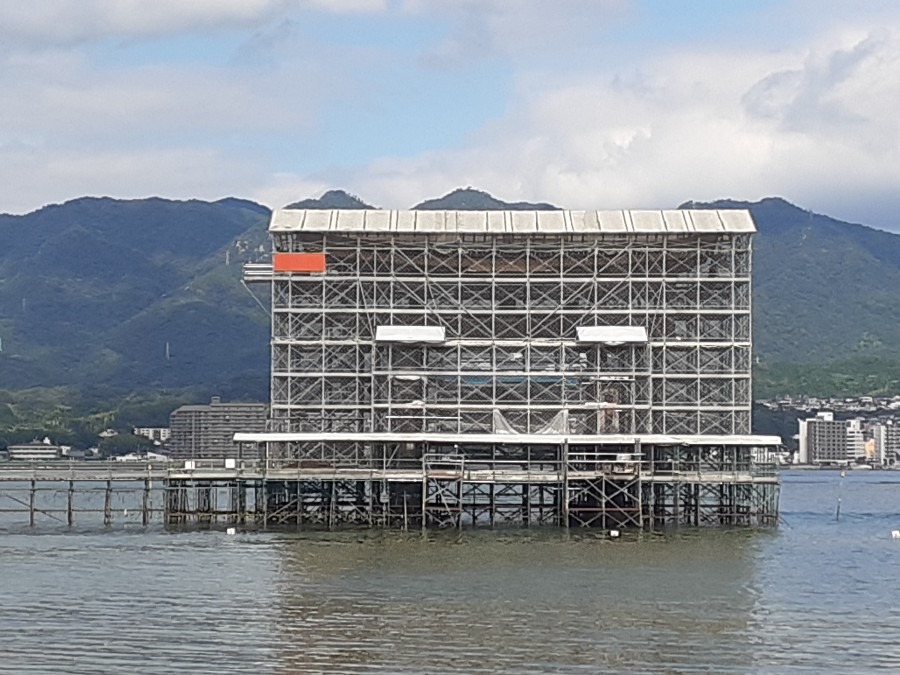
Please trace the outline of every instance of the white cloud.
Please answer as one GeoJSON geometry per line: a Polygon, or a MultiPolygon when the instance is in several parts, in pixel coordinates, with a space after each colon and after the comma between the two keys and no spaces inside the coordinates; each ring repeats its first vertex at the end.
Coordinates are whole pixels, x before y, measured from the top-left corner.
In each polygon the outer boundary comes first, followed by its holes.
{"type": "Polygon", "coordinates": [[[331,185],[327,180],[321,180],[314,177],[304,176],[288,172],[279,172],[265,179],[261,184],[247,187],[241,194],[254,201],[275,208],[279,208],[291,203],[304,199],[319,196],[326,191],[336,186],[331,185]]]}
{"type": "Polygon", "coordinates": [[[216,199],[227,196],[242,196],[246,185],[251,184],[262,168],[245,156],[239,159],[205,148],[112,150],[92,152],[58,150],[48,154],[32,147],[7,145],[0,148],[0,211],[14,213],[28,212],[45,204],[65,201],[80,196],[110,196],[118,198],[140,198],[157,195],[177,199],[216,199]]]}
{"type": "Polygon", "coordinates": [[[505,199],[549,200],[570,208],[671,207],[688,199],[743,198],[783,195],[805,205],[853,219],[852,208],[891,225],[884,210],[877,216],[866,202],[874,196],[900,192],[900,117],[900,33],[877,30],[865,35],[827,35],[810,51],[685,51],[647,60],[631,73],[604,72],[561,86],[550,76],[528,79],[509,114],[482,129],[463,148],[408,157],[385,158],[353,172],[334,172],[334,184],[350,184],[366,198],[397,208],[463,185],[484,188],[505,199]]]}
{"type": "MultiPolygon", "coordinates": [[[[688,199],[757,198],[775,193],[835,216],[886,223],[888,217],[868,205],[893,199],[893,211],[900,213],[900,119],[900,34],[887,28],[896,6],[882,1],[868,19],[840,7],[810,35],[751,47],[692,40],[671,41],[662,51],[652,43],[604,42],[603,37],[631,16],[627,0],[395,0],[163,0],[159,2],[60,0],[54,3],[0,3],[0,211],[19,211],[83,194],[190,197],[247,196],[276,207],[339,186],[381,206],[401,208],[466,184],[488,190],[505,199],[547,200],[570,208],[670,207],[688,199]],[[440,118],[422,152],[329,168],[321,156],[336,156],[346,163],[366,133],[349,128],[347,146],[335,150],[327,144],[345,142],[335,124],[364,124],[397,137],[398,116],[388,99],[421,96],[447,103],[441,114],[477,119],[485,101],[468,99],[443,81],[485,77],[482,60],[493,59],[511,78],[497,83],[505,114],[481,126],[455,147],[441,150],[440,118]],[[77,41],[163,36],[181,31],[203,32],[238,26],[227,45],[245,41],[224,64],[187,56],[175,63],[138,57],[145,65],[111,64],[77,41]],[[406,30],[419,25],[441,38],[424,50],[418,41],[393,46],[394,28],[341,39],[309,33],[299,10],[350,13],[398,11],[406,30]],[[452,73],[415,70],[416,57],[433,67],[460,69],[452,73]],[[335,111],[331,125],[321,121],[335,111]]],[[[802,18],[811,11],[811,0],[795,0],[788,9],[802,18]]]]}
{"type": "Polygon", "coordinates": [[[386,9],[386,0],[32,0],[28,2],[0,2],[0,36],[4,36],[6,42],[39,46],[55,46],[85,42],[106,38],[153,37],[189,31],[205,32],[228,27],[250,27],[283,18],[293,11],[305,9],[333,13],[349,13],[382,11],[386,9]]]}
{"type": "Polygon", "coordinates": [[[427,65],[443,67],[468,65],[483,58],[495,56],[530,61],[556,54],[590,50],[596,45],[604,30],[619,23],[629,13],[634,0],[517,0],[513,2],[506,0],[402,0],[401,9],[410,15],[428,15],[449,22],[450,29],[445,38],[425,51],[422,59],[427,65]]]}

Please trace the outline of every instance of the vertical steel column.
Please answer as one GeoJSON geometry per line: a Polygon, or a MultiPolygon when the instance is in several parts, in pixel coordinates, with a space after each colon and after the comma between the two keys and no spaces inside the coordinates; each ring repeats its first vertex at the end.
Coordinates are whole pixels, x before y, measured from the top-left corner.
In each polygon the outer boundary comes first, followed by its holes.
{"type": "Polygon", "coordinates": [[[565,528],[569,529],[570,523],[569,500],[569,489],[568,468],[569,460],[568,439],[567,437],[563,439],[560,452],[562,465],[562,516],[565,528]]]}
{"type": "Polygon", "coordinates": [[[74,483],[71,477],[68,484],[67,507],[67,523],[70,528],[74,523],[74,483]]]}
{"type": "Polygon", "coordinates": [[[144,481],[141,512],[142,516],[142,524],[145,528],[149,523],[151,514],[150,513],[151,480],[148,476],[144,481]]]}
{"type": "Polygon", "coordinates": [[[29,523],[30,527],[34,527],[35,525],[36,490],[36,479],[32,477],[30,487],[29,510],[29,523]]]}

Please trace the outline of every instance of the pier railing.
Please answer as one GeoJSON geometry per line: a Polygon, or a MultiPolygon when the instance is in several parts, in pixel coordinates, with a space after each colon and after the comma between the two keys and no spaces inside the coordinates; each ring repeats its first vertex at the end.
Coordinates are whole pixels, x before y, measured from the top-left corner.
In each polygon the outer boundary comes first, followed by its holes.
{"type": "MultiPolygon", "coordinates": [[[[430,455],[426,458],[373,459],[365,461],[340,461],[265,459],[220,459],[129,461],[40,460],[30,461],[8,461],[0,464],[0,481],[37,480],[73,480],[78,481],[163,479],[170,476],[189,477],[216,476],[285,478],[291,476],[338,476],[343,474],[350,478],[363,475],[373,476],[425,474],[428,464],[438,464],[446,456],[430,455]]],[[[645,462],[635,459],[618,462],[603,454],[573,453],[566,461],[542,459],[534,460],[465,458],[465,462],[446,469],[465,473],[467,479],[491,479],[495,477],[517,475],[523,478],[549,478],[553,475],[562,475],[564,465],[568,465],[568,471],[585,474],[655,477],[660,480],[713,480],[729,482],[753,479],[776,479],[778,467],[773,463],[756,463],[733,467],[665,462],[645,462]]]]}
{"type": "Polygon", "coordinates": [[[506,458],[430,453],[418,458],[381,456],[356,460],[286,459],[210,459],[130,462],[114,461],[20,461],[0,463],[0,530],[8,516],[22,518],[30,525],[50,520],[70,525],[101,516],[103,525],[119,522],[184,524],[221,522],[331,526],[342,524],[400,523],[402,527],[424,523],[440,527],[480,523],[533,523],[588,527],[663,525],[675,523],[702,524],[771,523],[777,516],[777,479],[774,465],[718,461],[713,454],[708,461],[646,460],[641,455],[579,452],[542,457],[506,458]]]}

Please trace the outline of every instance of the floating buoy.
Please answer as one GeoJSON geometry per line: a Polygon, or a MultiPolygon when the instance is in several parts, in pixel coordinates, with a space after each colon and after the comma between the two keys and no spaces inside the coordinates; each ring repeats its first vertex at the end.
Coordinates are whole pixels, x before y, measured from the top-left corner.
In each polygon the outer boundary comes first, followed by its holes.
{"type": "Polygon", "coordinates": [[[891,533],[892,539],[900,539],[900,530],[893,530],[891,533]]]}
{"type": "Polygon", "coordinates": [[[609,535],[612,538],[618,538],[620,535],[620,531],[616,529],[612,529],[614,530],[610,530],[609,535]]]}
{"type": "Polygon", "coordinates": [[[226,534],[230,536],[236,534],[236,528],[230,527],[226,529],[226,534]]]}

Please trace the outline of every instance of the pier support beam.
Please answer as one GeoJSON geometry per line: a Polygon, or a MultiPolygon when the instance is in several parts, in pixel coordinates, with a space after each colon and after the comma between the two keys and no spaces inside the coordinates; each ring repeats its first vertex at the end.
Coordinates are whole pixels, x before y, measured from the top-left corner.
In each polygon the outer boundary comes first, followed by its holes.
{"type": "Polygon", "coordinates": [[[74,524],[74,492],[75,494],[74,484],[71,479],[68,484],[67,505],[67,525],[71,528],[74,524]]]}

